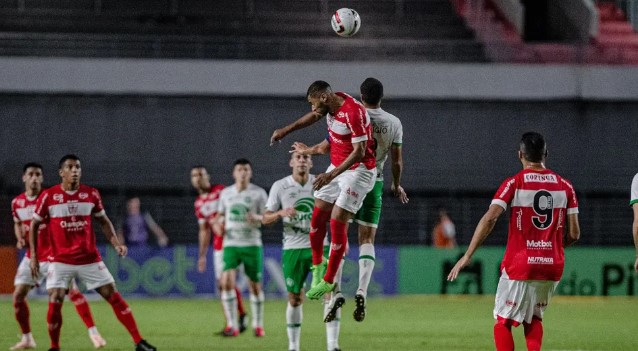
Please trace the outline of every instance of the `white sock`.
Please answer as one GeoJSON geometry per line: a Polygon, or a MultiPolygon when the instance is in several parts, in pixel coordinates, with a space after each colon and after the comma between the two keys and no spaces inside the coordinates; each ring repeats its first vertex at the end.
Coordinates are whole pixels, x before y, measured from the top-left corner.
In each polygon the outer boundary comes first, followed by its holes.
{"type": "Polygon", "coordinates": [[[25,341],[34,341],[33,336],[31,332],[27,333],[22,335],[22,340],[25,341]]]}
{"type": "MultiPolygon", "coordinates": [[[[341,309],[339,309],[334,320],[326,324],[327,350],[333,350],[340,347],[338,342],[340,330],[340,325],[341,309]]],[[[324,306],[324,317],[327,313],[329,308],[329,304],[325,303],[324,306]]]]}
{"type": "Polygon", "coordinates": [[[362,292],[364,297],[368,295],[367,294],[368,288],[375,263],[375,255],[374,244],[361,244],[359,251],[359,285],[357,293],[362,292]]]}
{"type": "Polygon", "coordinates": [[[226,316],[227,323],[227,327],[231,327],[237,330],[239,329],[239,325],[237,307],[237,300],[234,288],[233,290],[223,290],[221,293],[221,297],[223,309],[226,316]]]}
{"type": "Polygon", "coordinates": [[[302,305],[294,307],[289,303],[287,304],[286,317],[287,327],[287,331],[289,342],[288,350],[299,350],[300,346],[301,324],[302,324],[303,316],[302,305]]]}
{"type": "Polygon", "coordinates": [[[265,299],[263,290],[258,295],[250,294],[250,299],[252,315],[252,325],[253,329],[259,327],[263,327],[264,302],[265,299]]]}
{"type": "Polygon", "coordinates": [[[95,334],[99,334],[99,333],[96,326],[94,326],[88,329],[89,336],[90,335],[95,334]]]}

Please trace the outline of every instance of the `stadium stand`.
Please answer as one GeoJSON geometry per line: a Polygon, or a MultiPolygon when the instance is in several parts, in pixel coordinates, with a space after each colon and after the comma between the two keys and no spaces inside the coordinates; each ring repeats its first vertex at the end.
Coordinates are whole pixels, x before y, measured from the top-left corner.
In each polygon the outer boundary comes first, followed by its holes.
{"type": "Polygon", "coordinates": [[[411,60],[457,62],[486,62],[482,46],[457,14],[448,0],[406,1],[352,1],[348,4],[360,12],[364,24],[357,36],[347,40],[338,37],[332,32],[329,22],[331,11],[340,6],[338,1],[316,0],[290,1],[235,1],[147,0],[130,2],[121,0],[70,0],[25,0],[17,3],[5,1],[0,4],[0,54],[27,56],[143,57],[221,59],[354,60],[411,60]]]}

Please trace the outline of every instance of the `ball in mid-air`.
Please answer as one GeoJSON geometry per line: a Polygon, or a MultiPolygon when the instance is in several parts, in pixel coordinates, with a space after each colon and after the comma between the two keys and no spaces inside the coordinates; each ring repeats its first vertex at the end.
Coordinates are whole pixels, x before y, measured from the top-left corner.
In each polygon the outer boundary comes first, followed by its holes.
{"type": "Polygon", "coordinates": [[[361,26],[361,20],[359,14],[355,10],[348,8],[341,8],[334,13],[331,20],[331,24],[334,31],[340,36],[345,37],[349,37],[355,35],[359,30],[361,26]]]}

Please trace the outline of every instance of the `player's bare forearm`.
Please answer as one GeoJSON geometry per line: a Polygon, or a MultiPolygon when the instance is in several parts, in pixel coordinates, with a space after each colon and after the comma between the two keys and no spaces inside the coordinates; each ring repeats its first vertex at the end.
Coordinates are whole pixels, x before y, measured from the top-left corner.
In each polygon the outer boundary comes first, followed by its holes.
{"type": "Polygon", "coordinates": [[[317,113],[311,111],[307,113],[295,121],[288,125],[282,128],[276,129],[271,137],[271,145],[281,140],[286,136],[291,133],[297,130],[302,129],[311,125],[318,121],[323,116],[317,113]]]}
{"type": "Polygon", "coordinates": [[[262,223],[264,225],[269,225],[277,222],[280,217],[281,217],[279,211],[275,212],[273,211],[266,211],[263,216],[262,223]]]}
{"type": "Polygon", "coordinates": [[[402,204],[407,204],[409,200],[405,191],[400,184],[401,184],[401,180],[403,168],[402,149],[401,145],[397,145],[393,144],[391,148],[392,164],[392,176],[393,176],[391,188],[395,197],[398,197],[402,204]]]}
{"type": "Polygon", "coordinates": [[[211,231],[207,228],[205,223],[202,224],[200,224],[198,233],[199,243],[199,257],[205,257],[208,251],[208,247],[212,239],[211,231]]]}
{"type": "Polygon", "coordinates": [[[37,218],[33,218],[30,226],[29,237],[29,246],[31,257],[32,258],[37,257],[36,251],[37,253],[38,237],[38,228],[42,221],[38,220],[37,218]]]}
{"type": "Polygon", "coordinates": [[[24,247],[25,243],[25,236],[22,229],[22,222],[14,222],[14,232],[16,239],[16,246],[18,249],[22,249],[24,247]]]}
{"type": "Polygon", "coordinates": [[[567,223],[568,227],[564,242],[564,247],[568,247],[572,245],[579,240],[580,236],[580,230],[578,218],[578,214],[571,214],[567,216],[567,223]]]}
{"type": "Polygon", "coordinates": [[[118,247],[116,246],[122,245],[116,233],[113,225],[109,218],[105,215],[95,217],[98,222],[103,233],[107,240],[114,247],[118,247]]]}
{"type": "Polygon", "coordinates": [[[636,256],[638,259],[638,203],[636,203],[632,205],[632,207],[634,216],[633,217],[633,221],[632,230],[634,243],[636,250],[636,256]]]}

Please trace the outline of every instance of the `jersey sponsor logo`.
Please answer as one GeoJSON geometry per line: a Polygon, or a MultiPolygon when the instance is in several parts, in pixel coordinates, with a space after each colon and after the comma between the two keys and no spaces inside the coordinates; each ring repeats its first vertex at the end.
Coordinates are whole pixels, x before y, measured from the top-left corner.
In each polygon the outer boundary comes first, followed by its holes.
{"type": "Polygon", "coordinates": [[[525,173],[527,174],[524,174],[524,182],[550,183],[558,183],[558,181],[556,175],[550,174],[525,173]]]}
{"type": "Polygon", "coordinates": [[[522,230],[522,218],[523,212],[522,208],[516,212],[517,216],[516,221],[517,228],[518,230],[522,230]]]}
{"type": "Polygon", "coordinates": [[[246,222],[247,220],[247,215],[249,211],[249,208],[243,205],[239,204],[234,204],[230,209],[229,219],[230,221],[241,222],[246,222]]]}
{"type": "Polygon", "coordinates": [[[64,198],[63,194],[54,194],[53,196],[53,200],[58,202],[61,203],[63,202],[64,198]]]}
{"type": "Polygon", "coordinates": [[[314,206],[314,198],[303,198],[298,200],[297,200],[293,206],[296,212],[295,216],[291,217],[291,221],[302,221],[311,219],[314,206]]]}
{"type": "Polygon", "coordinates": [[[550,265],[554,263],[552,257],[535,257],[531,256],[533,257],[528,257],[527,263],[530,264],[541,264],[541,265],[545,264],[550,265]]]}
{"type": "Polygon", "coordinates": [[[554,247],[551,241],[537,240],[527,240],[526,242],[528,250],[529,249],[539,249],[550,250],[554,247]]]}
{"type": "Polygon", "coordinates": [[[65,229],[68,231],[79,231],[84,230],[84,227],[89,225],[88,221],[84,220],[80,220],[82,221],[61,221],[60,224],[61,228],[65,229]]]}
{"type": "Polygon", "coordinates": [[[87,193],[81,192],[82,193],[78,193],[80,194],[78,195],[80,199],[87,199],[89,195],[87,193]]]}
{"type": "Polygon", "coordinates": [[[346,192],[348,195],[358,199],[359,197],[359,193],[358,193],[354,191],[350,189],[352,188],[348,188],[346,191],[346,192]]]}
{"type": "Polygon", "coordinates": [[[373,123],[373,133],[378,134],[386,134],[388,133],[388,129],[387,126],[380,126],[373,123]]]}

